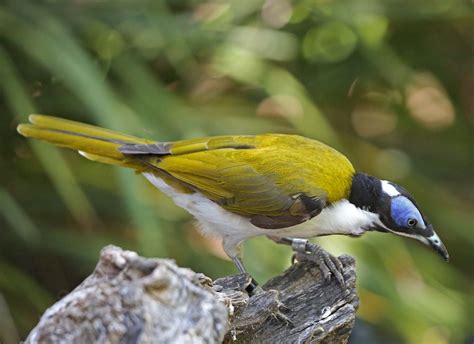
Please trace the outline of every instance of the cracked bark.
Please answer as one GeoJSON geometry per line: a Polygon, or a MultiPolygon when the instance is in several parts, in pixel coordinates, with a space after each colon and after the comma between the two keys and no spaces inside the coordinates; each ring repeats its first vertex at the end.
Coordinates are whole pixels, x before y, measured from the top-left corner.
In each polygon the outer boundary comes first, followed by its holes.
{"type": "Polygon", "coordinates": [[[347,288],[344,292],[334,281],[324,282],[318,268],[309,262],[296,263],[280,275],[267,282],[259,293],[251,297],[244,291],[250,282],[250,277],[244,274],[221,278],[213,281],[201,274],[176,266],[172,260],[143,258],[134,253],[111,245],[102,250],[100,259],[93,273],[69,294],[48,309],[26,339],[26,343],[86,343],[279,343],[346,343],[354,323],[358,300],[355,290],[354,260],[348,256],[341,256],[347,288]]]}

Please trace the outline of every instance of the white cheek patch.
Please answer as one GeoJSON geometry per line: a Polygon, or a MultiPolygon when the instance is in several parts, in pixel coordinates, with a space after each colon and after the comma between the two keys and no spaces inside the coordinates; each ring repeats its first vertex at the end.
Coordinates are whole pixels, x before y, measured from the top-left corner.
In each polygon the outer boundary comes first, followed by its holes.
{"type": "Polygon", "coordinates": [[[385,180],[381,180],[381,183],[383,192],[392,197],[399,196],[400,194],[400,192],[389,182],[385,180]]]}

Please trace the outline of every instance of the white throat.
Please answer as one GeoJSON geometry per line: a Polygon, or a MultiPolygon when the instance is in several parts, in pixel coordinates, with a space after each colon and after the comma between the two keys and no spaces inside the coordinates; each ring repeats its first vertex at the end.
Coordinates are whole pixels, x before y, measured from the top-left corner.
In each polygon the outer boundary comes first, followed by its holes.
{"type": "Polygon", "coordinates": [[[379,224],[380,220],[378,215],[363,209],[358,208],[347,200],[343,199],[326,208],[318,215],[305,223],[283,230],[288,231],[288,235],[305,237],[309,237],[322,235],[339,234],[358,236],[362,235],[369,228],[374,224],[379,224]]]}

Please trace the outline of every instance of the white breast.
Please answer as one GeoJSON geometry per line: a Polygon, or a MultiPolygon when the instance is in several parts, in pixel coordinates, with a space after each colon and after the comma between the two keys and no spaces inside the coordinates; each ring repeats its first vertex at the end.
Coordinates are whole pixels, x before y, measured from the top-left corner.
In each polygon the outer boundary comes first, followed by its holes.
{"type": "Polygon", "coordinates": [[[201,225],[202,231],[206,234],[223,238],[225,251],[233,250],[241,242],[249,238],[262,235],[267,235],[275,237],[285,237],[308,238],[321,235],[338,234],[361,235],[368,226],[378,220],[377,215],[356,207],[346,199],[342,200],[326,208],[317,216],[301,224],[281,229],[263,229],[252,225],[246,217],[229,212],[214,202],[197,192],[190,194],[178,192],[153,173],[142,173],[152,184],[172,198],[177,205],[185,209],[195,217],[201,225]]]}

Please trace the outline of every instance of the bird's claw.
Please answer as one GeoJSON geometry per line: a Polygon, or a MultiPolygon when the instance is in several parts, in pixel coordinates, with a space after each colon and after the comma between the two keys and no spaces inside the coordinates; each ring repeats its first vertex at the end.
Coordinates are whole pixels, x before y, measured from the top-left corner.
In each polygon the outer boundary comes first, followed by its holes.
{"type": "Polygon", "coordinates": [[[343,266],[339,259],[325,251],[317,245],[309,243],[307,244],[305,252],[297,252],[295,256],[296,260],[301,261],[310,261],[316,263],[320,269],[324,279],[327,283],[331,280],[331,275],[333,275],[342,289],[345,289],[346,287],[345,281],[343,275],[343,266]]]}

